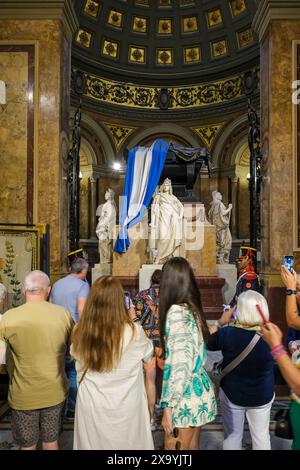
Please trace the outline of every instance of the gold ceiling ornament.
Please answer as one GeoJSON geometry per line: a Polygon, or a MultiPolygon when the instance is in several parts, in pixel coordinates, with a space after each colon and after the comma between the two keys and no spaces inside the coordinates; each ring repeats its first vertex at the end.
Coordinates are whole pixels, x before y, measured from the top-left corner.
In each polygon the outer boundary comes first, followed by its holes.
{"type": "Polygon", "coordinates": [[[247,10],[246,0],[230,0],[230,7],[232,15],[233,16],[237,16],[247,10]]]}
{"type": "Polygon", "coordinates": [[[147,31],[148,19],[144,17],[133,17],[132,30],[133,32],[142,33],[146,33],[147,31]]]}
{"type": "MultiPolygon", "coordinates": [[[[106,105],[110,104],[125,107],[149,110],[160,110],[158,97],[161,90],[159,87],[144,86],[135,85],[122,82],[104,79],[84,72],[86,87],[85,96],[96,101],[106,105]]],[[[190,109],[230,102],[245,96],[242,75],[236,75],[223,80],[179,87],[169,87],[170,102],[168,110],[190,109]]]]}
{"type": "Polygon", "coordinates": [[[79,30],[76,37],[76,42],[82,46],[87,47],[85,48],[90,48],[91,44],[92,34],[82,29],[79,29],[79,30]]]}
{"type": "Polygon", "coordinates": [[[222,9],[218,8],[207,12],[207,21],[208,25],[210,28],[216,26],[217,26],[223,23],[222,14],[221,10],[222,9]]]}
{"type": "Polygon", "coordinates": [[[157,57],[156,61],[157,65],[162,65],[166,66],[169,65],[173,65],[173,49],[171,48],[163,48],[165,49],[158,48],[156,51],[156,57],[157,57]]]}
{"type": "Polygon", "coordinates": [[[182,32],[185,33],[197,32],[198,30],[198,25],[197,18],[196,16],[192,16],[190,17],[186,17],[182,18],[182,32]]]}
{"type": "Polygon", "coordinates": [[[146,51],[144,47],[136,46],[130,46],[129,51],[129,59],[128,57],[129,62],[136,63],[146,64],[146,51]]]}
{"type": "Polygon", "coordinates": [[[115,59],[118,58],[119,52],[119,45],[117,42],[111,41],[107,39],[104,39],[102,49],[102,55],[105,56],[115,59]]]}
{"type": "Polygon", "coordinates": [[[214,41],[210,43],[211,47],[211,54],[213,58],[217,58],[226,55],[228,52],[228,47],[227,40],[225,39],[219,39],[221,40],[214,41]]]}
{"type": "Polygon", "coordinates": [[[237,36],[238,46],[240,49],[246,47],[253,45],[254,41],[253,31],[252,30],[251,26],[247,26],[246,28],[242,30],[237,32],[237,36]]]}
{"type": "Polygon", "coordinates": [[[184,63],[187,64],[198,62],[201,62],[201,50],[200,46],[190,46],[184,48],[184,63]]]}
{"type": "Polygon", "coordinates": [[[158,20],[157,31],[158,34],[164,35],[168,35],[172,34],[172,20],[168,18],[162,18],[158,20]]]}
{"type": "Polygon", "coordinates": [[[123,20],[123,13],[117,11],[112,9],[113,10],[110,10],[108,18],[108,23],[109,25],[114,27],[120,29],[122,28],[123,20]]]}
{"type": "Polygon", "coordinates": [[[219,124],[215,124],[208,126],[192,128],[192,129],[202,140],[206,145],[209,151],[210,150],[211,150],[217,136],[223,127],[225,123],[221,123],[219,124]]]}
{"type": "Polygon", "coordinates": [[[86,2],[84,8],[84,13],[95,18],[98,14],[100,9],[100,7],[99,3],[93,0],[86,0],[86,2]]]}
{"type": "Polygon", "coordinates": [[[121,126],[117,124],[113,124],[106,122],[104,122],[105,127],[108,129],[114,143],[116,150],[119,151],[122,145],[128,136],[133,133],[136,129],[135,127],[127,127],[121,126]]]}

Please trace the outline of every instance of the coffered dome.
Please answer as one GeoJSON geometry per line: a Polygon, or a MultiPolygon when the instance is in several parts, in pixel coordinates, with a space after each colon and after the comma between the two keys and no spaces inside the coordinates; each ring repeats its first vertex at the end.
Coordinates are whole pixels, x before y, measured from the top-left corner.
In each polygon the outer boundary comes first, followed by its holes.
{"type": "Polygon", "coordinates": [[[243,71],[247,67],[258,64],[258,48],[257,39],[251,28],[251,23],[256,10],[256,0],[74,0],[80,27],[74,39],[73,58],[73,66],[85,71],[125,82],[127,78],[132,82],[161,84],[184,83],[220,78],[243,71]]]}

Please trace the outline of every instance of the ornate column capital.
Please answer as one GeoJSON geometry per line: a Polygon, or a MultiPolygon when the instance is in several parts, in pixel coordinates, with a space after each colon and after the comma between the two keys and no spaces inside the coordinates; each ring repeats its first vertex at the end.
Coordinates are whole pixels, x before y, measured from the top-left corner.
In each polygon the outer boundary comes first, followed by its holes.
{"type": "Polygon", "coordinates": [[[273,20],[300,20],[300,4],[299,0],[261,0],[258,7],[256,14],[253,20],[252,27],[259,35],[260,42],[266,32],[269,25],[273,20]]]}
{"type": "Polygon", "coordinates": [[[1,0],[0,7],[0,19],[7,19],[12,20],[16,19],[21,20],[61,20],[65,32],[69,39],[71,39],[73,35],[77,30],[79,26],[79,23],[77,18],[72,0],[1,0]]]}

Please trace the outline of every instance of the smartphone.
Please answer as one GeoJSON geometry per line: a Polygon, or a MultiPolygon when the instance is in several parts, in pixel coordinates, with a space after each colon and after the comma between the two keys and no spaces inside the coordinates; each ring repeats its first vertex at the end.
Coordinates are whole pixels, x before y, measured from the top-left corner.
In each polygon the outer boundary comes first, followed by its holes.
{"type": "Polygon", "coordinates": [[[289,255],[290,256],[284,256],[284,261],[283,263],[286,268],[291,272],[293,271],[294,263],[294,257],[289,255]]]}
{"type": "Polygon", "coordinates": [[[124,295],[125,297],[125,301],[126,309],[129,310],[131,305],[130,298],[130,294],[127,292],[126,291],[124,295]]]}

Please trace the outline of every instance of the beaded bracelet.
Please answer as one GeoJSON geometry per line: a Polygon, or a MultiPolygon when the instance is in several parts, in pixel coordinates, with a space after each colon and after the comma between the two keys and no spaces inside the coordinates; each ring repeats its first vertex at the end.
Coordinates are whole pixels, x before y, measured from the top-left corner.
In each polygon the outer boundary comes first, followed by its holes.
{"type": "Polygon", "coordinates": [[[280,357],[284,355],[287,355],[287,351],[283,350],[282,350],[278,353],[277,353],[275,357],[273,355],[273,359],[277,362],[279,358],[280,357]]]}
{"type": "Polygon", "coordinates": [[[280,356],[288,354],[285,348],[282,344],[278,344],[271,350],[271,354],[274,360],[277,361],[280,356]]]}
{"type": "Polygon", "coordinates": [[[271,352],[275,352],[277,350],[284,348],[284,346],[281,342],[280,344],[278,344],[271,349],[271,352]]]}

